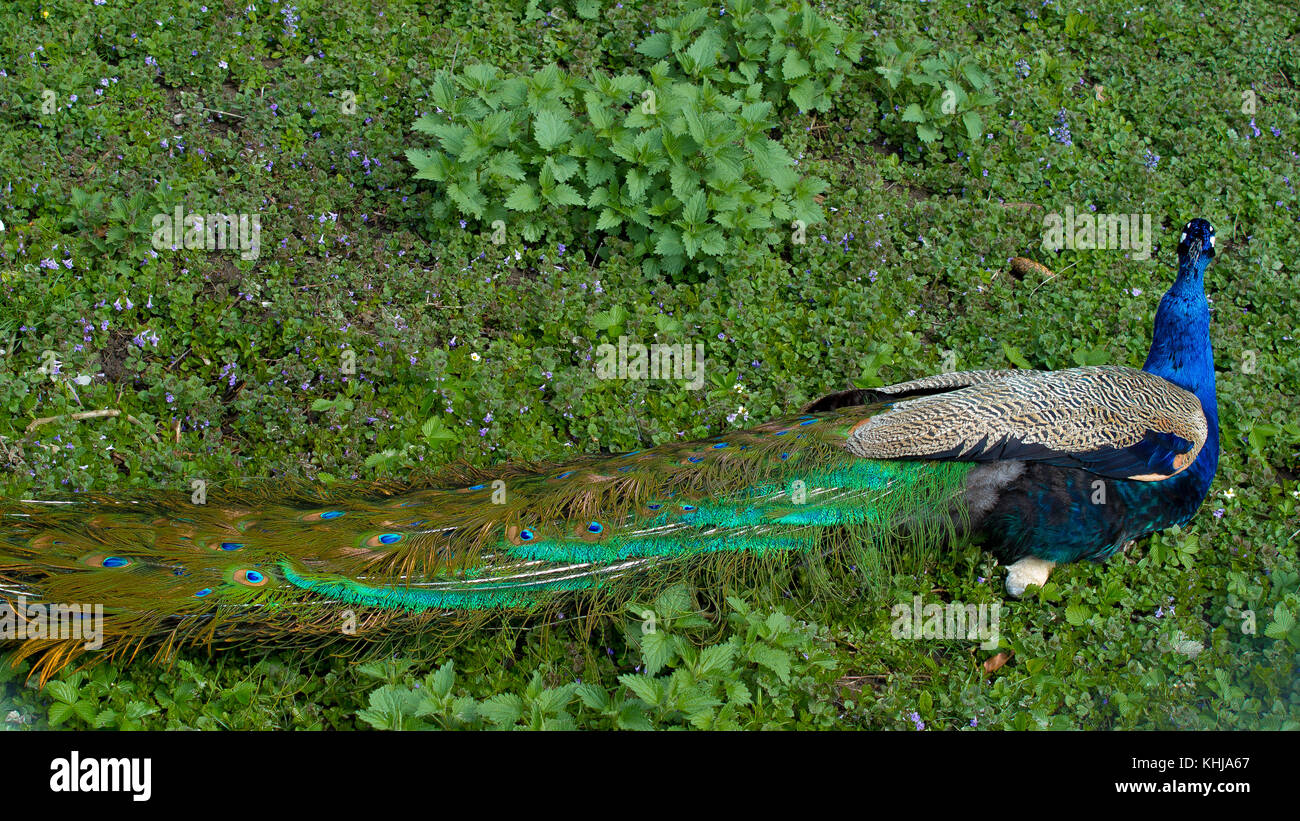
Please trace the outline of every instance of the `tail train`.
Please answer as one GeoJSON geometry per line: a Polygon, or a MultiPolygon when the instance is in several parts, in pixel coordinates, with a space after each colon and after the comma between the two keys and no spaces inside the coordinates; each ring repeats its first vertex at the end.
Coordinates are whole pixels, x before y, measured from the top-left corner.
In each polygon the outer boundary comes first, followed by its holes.
{"type": "MultiPolygon", "coordinates": [[[[872,411],[858,406],[778,420],[748,431],[613,456],[588,457],[544,468],[508,465],[489,470],[459,468],[442,487],[375,485],[330,493],[303,486],[212,494],[203,505],[178,492],[131,498],[89,494],[68,502],[4,504],[0,545],[0,594],[17,613],[20,604],[102,604],[103,654],[130,658],[146,647],[165,657],[185,643],[296,643],[373,636],[433,627],[469,612],[538,609],[558,594],[577,593],[616,599],[626,591],[642,591],[707,563],[717,570],[797,559],[815,566],[832,551],[882,575],[904,546],[938,545],[960,528],[965,462],[863,460],[844,448],[850,430],[872,411]]],[[[34,657],[43,675],[77,657],[86,647],[79,639],[33,637],[30,629],[15,658],[34,657]]]]}

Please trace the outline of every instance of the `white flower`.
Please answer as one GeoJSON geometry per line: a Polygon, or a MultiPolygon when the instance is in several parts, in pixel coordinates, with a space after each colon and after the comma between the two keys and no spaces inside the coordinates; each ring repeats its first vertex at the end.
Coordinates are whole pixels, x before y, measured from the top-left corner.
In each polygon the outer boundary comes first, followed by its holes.
{"type": "Polygon", "coordinates": [[[1229,488],[1229,489],[1223,491],[1222,494],[1225,498],[1230,500],[1235,498],[1236,494],[1234,489],[1229,488]]]}
{"type": "Polygon", "coordinates": [[[476,352],[472,352],[470,355],[471,361],[477,362],[481,359],[480,355],[476,352]]]}

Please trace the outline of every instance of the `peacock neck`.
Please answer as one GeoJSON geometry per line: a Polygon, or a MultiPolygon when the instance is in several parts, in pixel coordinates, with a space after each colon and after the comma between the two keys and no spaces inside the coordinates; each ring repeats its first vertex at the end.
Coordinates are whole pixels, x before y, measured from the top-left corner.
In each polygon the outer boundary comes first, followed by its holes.
{"type": "Polygon", "coordinates": [[[1197,472],[1209,477],[1216,470],[1219,451],[1219,431],[1213,353],[1209,335],[1210,313],[1203,285],[1203,272],[1210,258],[1202,258],[1181,264],[1178,279],[1162,299],[1156,314],[1152,345],[1143,370],[1163,378],[1195,394],[1201,402],[1208,424],[1207,441],[1195,466],[1197,472]]]}

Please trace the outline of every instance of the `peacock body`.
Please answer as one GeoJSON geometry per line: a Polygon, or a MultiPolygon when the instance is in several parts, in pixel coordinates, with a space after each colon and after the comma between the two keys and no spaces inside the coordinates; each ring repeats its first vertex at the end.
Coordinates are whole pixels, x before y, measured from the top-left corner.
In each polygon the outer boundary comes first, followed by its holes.
{"type": "MultiPolygon", "coordinates": [[[[1214,230],[1199,218],[1187,224],[1180,242],[1178,278],[1158,307],[1151,351],[1143,368],[1089,367],[1050,372],[1025,370],[950,373],[870,390],[851,390],[825,396],[796,415],[717,437],[618,455],[584,457],[558,465],[455,469],[436,480],[402,486],[379,484],[333,493],[307,486],[214,494],[202,505],[183,494],[162,492],[130,499],[101,493],[62,503],[4,502],[0,536],[0,594],[15,612],[26,602],[101,604],[104,651],[129,655],[146,646],[165,656],[181,643],[326,641],[431,629],[466,615],[536,607],[560,594],[602,595],[640,587],[704,564],[723,571],[797,559],[813,566],[829,555],[880,568],[904,545],[932,547],[961,534],[977,535],[1011,568],[1006,585],[1013,596],[1044,580],[1054,563],[1105,559],[1131,539],[1191,519],[1209,489],[1219,454],[1213,365],[1203,275],[1214,254],[1214,230]]],[[[35,657],[44,676],[84,651],[81,641],[40,635],[21,641],[16,658],[35,657]]]]}

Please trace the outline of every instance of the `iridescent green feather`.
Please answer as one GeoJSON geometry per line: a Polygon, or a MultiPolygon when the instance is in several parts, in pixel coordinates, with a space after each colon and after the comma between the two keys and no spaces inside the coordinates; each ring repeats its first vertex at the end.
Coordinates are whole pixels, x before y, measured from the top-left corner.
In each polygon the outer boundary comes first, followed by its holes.
{"type": "MultiPolygon", "coordinates": [[[[85,496],[68,505],[24,504],[3,507],[5,531],[0,543],[0,595],[12,599],[104,604],[106,649],[123,654],[154,643],[166,651],[185,641],[313,642],[335,640],[349,617],[364,635],[482,622],[467,613],[541,609],[567,593],[618,601],[704,568],[715,584],[798,563],[810,577],[825,576],[827,557],[878,580],[894,566],[904,545],[929,554],[960,525],[964,463],[861,460],[843,448],[849,429],[874,410],[859,407],[786,419],[706,441],[670,444],[631,454],[585,457],[555,466],[506,465],[486,470],[463,468],[407,487],[381,483],[326,493],[313,488],[285,485],[211,495],[203,506],[180,494],[159,493],[130,500],[104,495],[85,496]]],[[[58,664],[75,651],[65,643],[29,641],[20,654],[50,653],[58,664]]]]}

